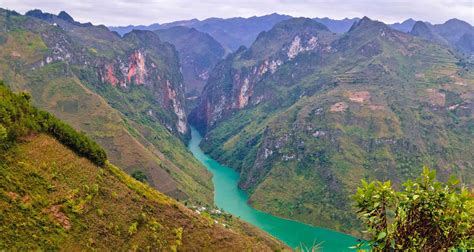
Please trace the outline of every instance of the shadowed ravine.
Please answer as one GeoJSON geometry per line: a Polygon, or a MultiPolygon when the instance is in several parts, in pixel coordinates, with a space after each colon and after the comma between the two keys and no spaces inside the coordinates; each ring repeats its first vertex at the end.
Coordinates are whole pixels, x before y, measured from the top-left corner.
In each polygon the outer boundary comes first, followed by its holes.
{"type": "Polygon", "coordinates": [[[357,243],[356,238],[337,232],[322,228],[307,225],[302,223],[281,218],[262,212],[256,210],[247,204],[248,196],[245,191],[238,188],[239,174],[232,169],[222,165],[208,156],[200,149],[199,144],[202,138],[196,129],[192,128],[192,138],[188,147],[197,159],[202,162],[213,175],[213,180],[215,191],[215,204],[226,211],[258,227],[284,242],[291,247],[296,247],[302,244],[309,246],[313,244],[319,244],[324,251],[349,251],[349,247],[357,243]]]}

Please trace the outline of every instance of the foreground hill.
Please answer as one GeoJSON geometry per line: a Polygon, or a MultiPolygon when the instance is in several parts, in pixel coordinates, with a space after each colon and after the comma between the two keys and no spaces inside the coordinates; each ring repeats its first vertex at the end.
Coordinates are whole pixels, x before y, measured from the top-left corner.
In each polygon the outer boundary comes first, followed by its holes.
{"type": "Polygon", "coordinates": [[[202,148],[216,159],[240,171],[240,187],[249,191],[251,204],[257,208],[278,215],[355,234],[359,226],[350,204],[350,197],[361,179],[391,180],[396,184],[419,174],[423,165],[435,168],[444,180],[449,173],[455,173],[465,184],[472,185],[474,170],[474,81],[473,68],[448,47],[426,41],[392,29],[383,23],[363,18],[344,35],[335,35],[323,25],[308,19],[293,19],[281,22],[270,31],[261,33],[249,49],[242,48],[219,63],[211,74],[200,100],[200,104],[190,115],[191,122],[205,135],[202,148]]]}
{"type": "Polygon", "coordinates": [[[196,201],[212,204],[212,186],[210,174],[187,150],[183,141],[189,137],[189,128],[187,123],[183,82],[176,51],[172,45],[161,41],[154,32],[136,31],[127,34],[122,38],[105,27],[75,22],[67,13],[63,12],[58,15],[48,14],[37,10],[28,12],[26,16],[10,11],[0,9],[0,77],[14,90],[28,90],[35,105],[52,113],[76,128],[87,133],[104,147],[112,163],[132,173],[138,170],[144,172],[150,185],[169,195],[179,199],[196,201]]]}
{"type": "Polygon", "coordinates": [[[200,250],[217,251],[225,250],[232,251],[270,251],[286,248],[269,236],[246,224],[225,216],[212,216],[207,213],[200,215],[143,183],[136,181],[116,167],[106,162],[104,152],[101,147],[52,116],[31,106],[29,102],[30,96],[23,93],[19,95],[12,94],[0,83],[0,233],[0,250],[24,251],[29,250],[98,250],[103,251],[118,250],[122,251],[129,250],[192,251],[200,250]]]}

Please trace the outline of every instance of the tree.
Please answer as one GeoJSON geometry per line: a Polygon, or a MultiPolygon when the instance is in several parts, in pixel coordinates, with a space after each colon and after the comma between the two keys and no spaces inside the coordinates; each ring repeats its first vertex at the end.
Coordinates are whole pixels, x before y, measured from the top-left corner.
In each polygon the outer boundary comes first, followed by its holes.
{"type": "Polygon", "coordinates": [[[400,193],[393,189],[390,181],[384,182],[377,181],[368,183],[362,179],[362,186],[358,188],[354,198],[359,216],[368,227],[367,233],[372,237],[367,241],[374,251],[412,250],[435,251],[453,249],[474,249],[474,227],[473,223],[474,207],[474,198],[472,193],[453,176],[445,184],[436,180],[436,173],[425,167],[420,177],[413,181],[409,180],[403,184],[403,189],[400,193]]]}

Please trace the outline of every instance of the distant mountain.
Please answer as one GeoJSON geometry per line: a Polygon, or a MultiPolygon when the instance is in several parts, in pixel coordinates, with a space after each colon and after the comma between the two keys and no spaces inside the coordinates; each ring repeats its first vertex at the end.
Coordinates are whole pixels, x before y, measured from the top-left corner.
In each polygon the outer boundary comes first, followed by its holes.
{"type": "Polygon", "coordinates": [[[442,24],[437,24],[433,25],[429,23],[420,21],[415,24],[410,34],[435,42],[445,44],[449,44],[452,48],[456,49],[468,57],[472,57],[474,55],[474,51],[472,45],[474,43],[473,38],[474,31],[474,27],[468,23],[464,21],[456,19],[451,19],[442,24]]]}
{"type": "Polygon", "coordinates": [[[360,18],[350,18],[352,19],[346,18],[341,20],[337,20],[331,19],[327,18],[314,18],[314,20],[322,24],[323,24],[333,32],[339,33],[343,33],[348,31],[352,25],[360,20],[360,18]]]}
{"type": "Polygon", "coordinates": [[[465,54],[471,54],[471,56],[474,52],[474,33],[470,32],[466,32],[455,44],[455,46],[457,49],[465,54]]]}
{"type": "Polygon", "coordinates": [[[194,28],[190,28],[182,26],[175,26],[170,28],[157,30],[155,32],[161,39],[174,45],[179,55],[185,85],[185,89],[188,96],[196,96],[200,94],[209,76],[210,71],[212,70],[217,62],[222,59],[225,54],[225,49],[212,37],[208,34],[199,31],[194,28]]]}
{"type": "Polygon", "coordinates": [[[420,21],[417,21],[414,25],[412,29],[409,33],[414,36],[415,36],[431,41],[439,43],[448,45],[449,44],[447,40],[437,33],[436,32],[431,24],[420,21]]]}
{"type": "Polygon", "coordinates": [[[322,24],[310,19],[289,19],[276,24],[272,29],[261,33],[249,48],[241,48],[227,57],[214,68],[204,89],[198,106],[190,113],[189,120],[205,135],[201,146],[212,157],[240,172],[239,186],[250,194],[250,203],[258,209],[280,216],[355,234],[361,225],[353,213],[350,199],[361,179],[389,179],[398,187],[401,182],[418,175],[425,164],[436,170],[442,179],[447,179],[450,173],[455,173],[465,184],[472,184],[474,173],[474,154],[471,150],[474,143],[474,69],[448,46],[428,41],[394,29],[383,23],[364,17],[343,34],[335,34],[322,24]]]}
{"type": "Polygon", "coordinates": [[[155,24],[148,26],[134,26],[110,27],[111,30],[123,34],[134,29],[152,30],[161,29],[165,29],[176,26],[183,26],[196,29],[209,34],[221,44],[225,48],[228,53],[237,50],[241,45],[249,46],[255,39],[259,33],[270,29],[278,22],[291,18],[290,16],[277,14],[275,13],[269,15],[257,17],[243,18],[239,17],[235,18],[211,18],[203,20],[194,19],[188,20],[177,21],[169,23],[160,24],[155,24]]]}
{"type": "Polygon", "coordinates": [[[433,25],[433,30],[444,38],[451,44],[453,44],[457,42],[464,34],[469,33],[473,33],[474,31],[474,27],[472,26],[468,23],[464,21],[457,19],[451,19],[442,24],[437,24],[433,25]]]}
{"type": "Polygon", "coordinates": [[[48,111],[70,124],[76,129],[87,133],[105,149],[111,162],[131,174],[140,171],[145,174],[150,185],[175,198],[212,205],[213,201],[213,191],[210,173],[186,149],[185,142],[189,135],[189,128],[186,116],[184,86],[177,52],[171,44],[161,41],[155,33],[148,31],[133,31],[121,37],[104,26],[79,23],[62,11],[59,16],[35,10],[22,15],[8,10],[0,9],[0,78],[14,90],[24,90],[31,93],[33,103],[40,108],[48,111]]]}
{"type": "Polygon", "coordinates": [[[201,250],[214,251],[278,251],[287,249],[286,247],[265,233],[235,218],[227,218],[225,214],[214,214],[212,209],[205,209],[201,215],[165,195],[125,174],[122,170],[107,162],[104,155],[99,155],[101,159],[91,158],[96,153],[103,153],[101,147],[87,137],[53,116],[37,109],[30,104],[30,96],[24,93],[14,94],[0,82],[0,176],[0,210],[2,234],[0,238],[0,250],[17,251],[37,251],[80,250],[109,251],[148,250],[152,248],[162,251],[197,251],[201,250]]]}
{"type": "Polygon", "coordinates": [[[135,26],[131,25],[125,26],[109,26],[108,28],[112,31],[116,32],[121,36],[125,35],[125,34],[130,32],[134,30],[147,30],[152,31],[156,30],[160,28],[160,24],[156,23],[149,25],[139,25],[135,26]]]}
{"type": "Polygon", "coordinates": [[[237,50],[241,45],[249,46],[255,39],[259,33],[270,29],[278,22],[291,18],[290,16],[277,14],[273,14],[256,17],[256,16],[248,18],[211,18],[200,21],[198,20],[193,20],[181,22],[175,22],[167,24],[162,24],[161,28],[165,28],[178,25],[195,28],[200,31],[208,33],[223,45],[229,52],[237,50]]]}
{"type": "Polygon", "coordinates": [[[415,25],[416,21],[411,18],[406,20],[401,23],[397,23],[391,24],[389,26],[394,29],[397,30],[408,33],[409,32],[412,30],[414,25],[415,25]]]}

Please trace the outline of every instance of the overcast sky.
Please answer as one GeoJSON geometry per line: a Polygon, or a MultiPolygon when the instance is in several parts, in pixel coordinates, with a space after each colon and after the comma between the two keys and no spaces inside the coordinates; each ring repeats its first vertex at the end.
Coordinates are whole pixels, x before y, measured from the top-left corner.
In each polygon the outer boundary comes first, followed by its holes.
{"type": "Polygon", "coordinates": [[[474,0],[380,0],[376,1],[362,0],[263,0],[256,1],[242,0],[113,0],[0,0],[0,7],[14,10],[23,13],[31,9],[39,9],[56,14],[63,9],[80,22],[91,22],[95,24],[117,25],[162,23],[193,18],[204,19],[210,17],[233,17],[238,16],[245,17],[265,15],[275,12],[294,16],[315,17],[328,17],[336,19],[341,19],[347,17],[359,17],[366,16],[389,23],[401,21],[411,17],[417,20],[422,20],[434,23],[442,23],[451,18],[458,18],[474,24],[474,0]]]}

